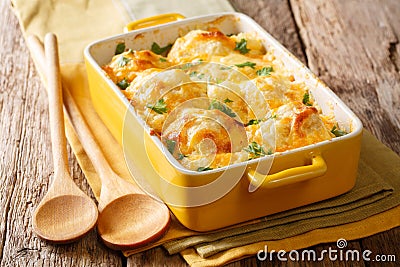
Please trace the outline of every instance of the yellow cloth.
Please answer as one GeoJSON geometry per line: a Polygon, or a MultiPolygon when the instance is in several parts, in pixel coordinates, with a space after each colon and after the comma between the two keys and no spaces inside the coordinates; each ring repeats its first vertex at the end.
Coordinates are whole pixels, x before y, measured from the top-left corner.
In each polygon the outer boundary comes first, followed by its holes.
{"type": "MultiPolygon", "coordinates": [[[[136,3],[143,5],[144,1],[135,0],[125,1],[94,0],[81,1],[77,0],[65,1],[46,0],[38,1],[12,0],[15,12],[19,19],[24,35],[35,34],[42,38],[46,32],[53,32],[58,35],[63,79],[85,117],[96,138],[101,145],[106,157],[116,172],[127,179],[132,181],[125,165],[122,150],[95,112],[91,104],[82,52],[85,46],[94,40],[120,33],[132,14],[126,12],[127,4],[134,8],[136,3]]],[[[339,237],[350,239],[359,238],[392,228],[399,225],[399,215],[400,207],[387,211],[358,222],[312,231],[301,235],[267,243],[270,248],[298,249],[323,242],[334,241],[339,237]]],[[[206,259],[202,259],[191,249],[183,251],[182,255],[189,264],[200,265],[220,264],[239,259],[246,256],[253,255],[260,249],[264,248],[264,242],[225,251],[206,259]]],[[[68,139],[82,169],[94,193],[95,197],[99,198],[100,188],[100,181],[84,151],[71,126],[67,122],[66,129],[68,139]]],[[[165,236],[158,242],[136,251],[130,253],[141,251],[175,238],[191,235],[195,233],[182,226],[174,220],[165,236]]],[[[158,12],[164,13],[176,10],[152,9],[150,3],[145,11],[135,12],[141,17],[154,15],[158,12]]],[[[180,4],[193,12],[192,1],[181,1],[180,4]]],[[[229,9],[229,4],[217,6],[221,9],[229,9]]],[[[207,5],[207,13],[212,11],[211,5],[207,5]]],[[[202,9],[195,11],[201,14],[202,9]]]]}

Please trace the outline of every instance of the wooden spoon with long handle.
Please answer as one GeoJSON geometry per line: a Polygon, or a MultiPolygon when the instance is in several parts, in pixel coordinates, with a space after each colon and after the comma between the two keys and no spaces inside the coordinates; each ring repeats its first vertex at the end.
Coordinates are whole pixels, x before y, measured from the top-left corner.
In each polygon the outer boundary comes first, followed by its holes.
{"type": "MultiPolygon", "coordinates": [[[[166,205],[145,194],[140,188],[118,176],[112,169],[102,152],[68,90],[64,89],[64,106],[83,147],[100,177],[102,183],[99,204],[99,209],[100,213],[98,221],[98,231],[101,238],[108,247],[115,249],[129,249],[144,245],[162,236],[168,227],[170,220],[170,214],[166,205]]],[[[40,59],[43,49],[39,40],[35,36],[28,39],[31,48],[37,59],[37,63],[40,65],[40,59]]]]}
{"type": "Polygon", "coordinates": [[[47,69],[50,124],[54,170],[54,177],[51,185],[47,193],[39,204],[34,213],[33,220],[33,226],[34,230],[38,236],[46,240],[58,243],[66,243],[74,241],[81,237],[89,231],[95,226],[98,216],[97,208],[93,200],[91,199],[76,186],[69,174],[68,169],[68,163],[62,105],[61,79],[59,69],[57,42],[53,34],[49,34],[45,36],[46,47],[47,69]]]}

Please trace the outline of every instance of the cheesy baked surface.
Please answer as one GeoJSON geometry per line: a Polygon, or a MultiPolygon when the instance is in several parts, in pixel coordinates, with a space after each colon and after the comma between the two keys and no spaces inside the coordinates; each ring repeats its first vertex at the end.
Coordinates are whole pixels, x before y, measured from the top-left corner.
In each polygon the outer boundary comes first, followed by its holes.
{"type": "Polygon", "coordinates": [[[137,113],[150,128],[153,135],[157,135],[165,145],[166,149],[187,169],[201,171],[205,171],[312,144],[346,134],[337,127],[333,117],[323,116],[305,84],[296,80],[294,75],[288,71],[280,60],[274,57],[272,51],[266,51],[260,40],[252,33],[241,33],[228,36],[216,29],[194,30],[179,38],[172,44],[162,47],[155,43],[148,50],[134,51],[126,48],[124,43],[119,44],[110,63],[102,67],[105,72],[132,103],[137,113]]]}

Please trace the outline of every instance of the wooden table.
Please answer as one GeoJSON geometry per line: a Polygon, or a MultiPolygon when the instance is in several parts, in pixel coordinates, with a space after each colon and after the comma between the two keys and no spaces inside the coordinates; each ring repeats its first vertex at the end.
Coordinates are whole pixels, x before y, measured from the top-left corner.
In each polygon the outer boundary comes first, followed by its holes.
{"type": "MultiPolygon", "coordinates": [[[[400,153],[400,6],[400,0],[353,1],[293,0],[288,1],[272,0],[268,1],[230,0],[236,10],[253,18],[304,62],[344,100],[361,119],[365,127],[396,152],[400,153]]],[[[160,247],[125,259],[121,253],[109,250],[99,241],[95,231],[73,245],[55,246],[39,240],[32,232],[32,213],[47,190],[52,173],[52,163],[46,93],[30,57],[16,18],[11,10],[9,0],[2,0],[0,6],[0,151],[2,156],[0,174],[0,238],[1,266],[138,266],[153,265],[182,266],[186,265],[179,255],[170,256],[160,247]]],[[[348,248],[360,250],[368,249],[377,254],[394,254],[400,264],[400,227],[389,231],[359,240],[348,242],[348,248]]],[[[71,172],[77,184],[87,193],[91,192],[73,154],[69,148],[71,172]]],[[[254,257],[230,264],[230,266],[264,266],[272,263],[260,262],[254,257]]],[[[331,262],[327,258],[323,264],[327,266],[344,266],[346,262],[331,262]]],[[[379,263],[352,262],[357,266],[379,266],[379,263]]],[[[336,244],[324,244],[313,247],[317,252],[336,244]]],[[[282,263],[275,259],[271,265],[297,265],[300,263],[282,263]]],[[[323,263],[305,262],[301,264],[319,266],[323,263]]]]}

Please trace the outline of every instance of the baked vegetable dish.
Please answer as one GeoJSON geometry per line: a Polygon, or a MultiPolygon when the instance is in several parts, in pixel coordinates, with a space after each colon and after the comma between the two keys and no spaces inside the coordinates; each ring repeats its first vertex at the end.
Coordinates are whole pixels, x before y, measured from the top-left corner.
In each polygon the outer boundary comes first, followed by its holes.
{"type": "Polygon", "coordinates": [[[207,30],[193,30],[179,38],[172,44],[160,45],[155,43],[147,50],[134,51],[125,47],[125,43],[119,43],[116,48],[115,55],[110,62],[102,67],[107,76],[114,82],[131,102],[140,118],[148,125],[151,134],[159,137],[167,149],[182,166],[190,170],[205,171],[316,143],[347,134],[339,129],[333,115],[323,115],[308,88],[303,82],[297,81],[294,74],[289,72],[281,61],[273,55],[273,51],[267,51],[254,33],[243,33],[227,35],[216,29],[207,30]]]}

